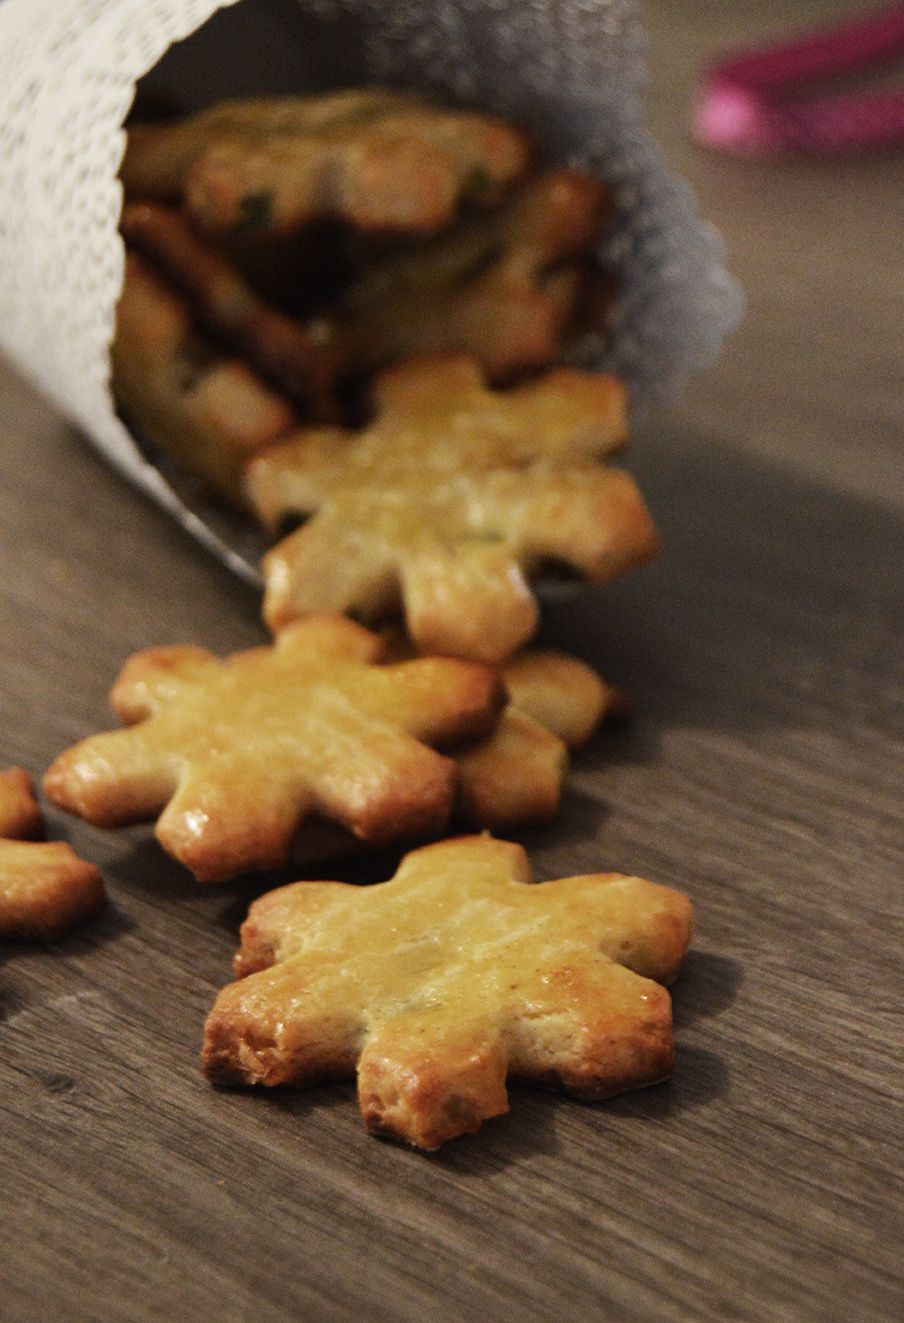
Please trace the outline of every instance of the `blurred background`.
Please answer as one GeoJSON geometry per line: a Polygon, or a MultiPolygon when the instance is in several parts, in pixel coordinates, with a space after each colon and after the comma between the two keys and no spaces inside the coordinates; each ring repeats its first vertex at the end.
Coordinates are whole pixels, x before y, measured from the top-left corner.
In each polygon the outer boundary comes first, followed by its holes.
{"type": "MultiPolygon", "coordinates": [[[[848,492],[881,501],[901,501],[901,450],[902,328],[904,324],[904,146],[880,153],[827,158],[740,159],[695,147],[687,132],[694,90],[708,64],[738,50],[787,39],[804,30],[875,12],[875,7],[844,0],[760,0],[751,5],[726,4],[716,0],[647,0],[645,7],[652,48],[649,106],[651,125],[673,167],[692,181],[705,217],[721,229],[729,251],[729,267],[745,286],[749,310],[741,330],[727,343],[715,373],[691,384],[679,407],[683,421],[723,435],[763,456],[827,479],[838,478],[848,492]]],[[[904,58],[890,76],[901,80],[904,58]]]]}

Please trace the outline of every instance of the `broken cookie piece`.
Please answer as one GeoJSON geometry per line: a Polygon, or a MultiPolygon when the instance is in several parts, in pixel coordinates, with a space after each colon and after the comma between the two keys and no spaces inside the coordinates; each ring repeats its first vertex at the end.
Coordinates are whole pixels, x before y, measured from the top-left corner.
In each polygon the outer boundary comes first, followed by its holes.
{"type": "Polygon", "coordinates": [[[217,1084],[302,1085],[357,1075],[361,1110],[368,1129],[431,1150],[508,1110],[507,1076],[559,1087],[589,1101],[666,1079],[673,1066],[671,1003],[665,987],[677,973],[691,934],[692,907],[685,895],[641,879],[608,873],[532,885],[528,858],[519,846],[485,836],[447,841],[409,853],[390,882],[363,888],[336,882],[300,882],[263,896],[250,909],[235,967],[240,980],[222,990],[207,1021],[203,1059],[206,1075],[217,1084]]]}

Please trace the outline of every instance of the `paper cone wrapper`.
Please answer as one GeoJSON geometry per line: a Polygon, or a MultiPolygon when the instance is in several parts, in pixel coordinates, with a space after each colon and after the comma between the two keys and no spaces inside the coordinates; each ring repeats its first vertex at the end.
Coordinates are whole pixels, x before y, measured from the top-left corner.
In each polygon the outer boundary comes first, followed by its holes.
{"type": "Polygon", "coordinates": [[[421,92],[444,102],[478,106],[515,120],[533,133],[553,160],[584,165],[615,188],[618,217],[599,254],[619,282],[615,325],[584,338],[569,357],[582,366],[615,372],[628,382],[635,417],[672,395],[688,376],[710,365],[743,310],[740,292],[725,270],[720,237],[702,221],[689,185],[673,176],[644,124],[645,36],[636,0],[215,0],[0,0],[0,347],[121,472],[152,495],[241,575],[256,577],[256,554],[236,521],[193,499],[193,509],[146,459],[115,411],[109,388],[109,350],[125,255],[117,228],[122,199],[118,173],[124,147],[123,125],[139,82],[178,109],[193,110],[224,97],[264,92],[301,93],[362,84],[381,84],[421,92]]]}

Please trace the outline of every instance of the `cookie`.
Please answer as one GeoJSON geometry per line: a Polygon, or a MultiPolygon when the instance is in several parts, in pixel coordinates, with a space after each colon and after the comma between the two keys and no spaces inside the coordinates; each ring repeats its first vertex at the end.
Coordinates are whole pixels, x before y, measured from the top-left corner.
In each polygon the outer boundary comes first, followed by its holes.
{"type": "Polygon", "coordinates": [[[486,115],[440,110],[415,102],[409,105],[386,107],[322,129],[218,143],[208,148],[191,166],[185,184],[185,205],[199,227],[221,232],[245,227],[274,232],[294,231],[317,219],[342,220],[358,230],[430,234],[452,222],[464,202],[487,204],[524,173],[529,159],[528,143],[520,131],[486,115]]]}
{"type": "MultiPolygon", "coordinates": [[[[509,830],[540,825],[553,819],[558,813],[569,768],[569,750],[563,740],[526,714],[508,709],[502,712],[491,733],[483,739],[446,749],[456,766],[456,793],[450,822],[459,829],[509,830]]],[[[368,851],[367,844],[331,822],[312,820],[293,844],[290,861],[308,870],[315,865],[364,856],[368,851]]]]}
{"type": "Polygon", "coordinates": [[[289,401],[268,386],[243,362],[229,356],[198,330],[186,301],[159,278],[141,258],[130,252],[126,260],[124,285],[117,312],[116,334],[111,351],[113,394],[141,433],[194,474],[231,500],[241,499],[240,473],[251,454],[285,434],[297,419],[289,401]]]}
{"type": "Polygon", "coordinates": [[[558,169],[531,179],[499,209],[368,270],[344,295],[339,313],[323,318],[330,341],[348,373],[369,372],[399,360],[437,352],[461,351],[478,359],[489,381],[500,382],[523,370],[546,366],[558,357],[577,316],[587,285],[584,258],[596,245],[610,213],[610,196],[603,183],[577,169],[558,169]]]}
{"type": "MultiPolygon", "coordinates": [[[[452,821],[460,828],[483,828],[496,831],[540,825],[556,817],[569,770],[569,751],[583,743],[603,720],[621,718],[629,708],[625,692],[605,683],[595,670],[577,658],[550,650],[537,650],[516,657],[500,671],[511,698],[488,735],[446,749],[457,765],[457,795],[452,821]]],[[[361,855],[365,847],[348,832],[331,823],[311,822],[292,850],[292,862],[306,867],[361,855]]],[[[398,630],[383,631],[387,647],[384,661],[410,660],[418,654],[398,630]]]]}
{"type": "Polygon", "coordinates": [[[22,768],[12,768],[0,773],[0,939],[48,940],[60,936],[94,913],[104,902],[104,888],[99,870],[78,857],[67,843],[36,843],[32,838],[43,833],[43,819],[35,797],[32,778],[22,768]]]}
{"type": "Polygon", "coordinates": [[[235,967],[240,979],[221,991],[207,1022],[202,1064],[209,1079],[219,1084],[305,1085],[357,1075],[360,1107],[368,1129],[430,1150],[508,1110],[507,1076],[558,1087],[589,1101],[666,1079],[673,1066],[671,1003],[664,986],[676,976],[690,937],[692,912],[686,896],[648,881],[616,874],[586,875],[532,886],[528,859],[519,846],[484,836],[447,841],[411,852],[389,882],[365,888],[334,882],[295,883],[264,896],[251,906],[235,967]]]}
{"type": "Polygon", "coordinates": [[[527,578],[542,572],[551,559],[590,581],[604,582],[653,556],[658,548],[657,534],[638,489],[628,473],[603,466],[602,458],[625,442],[625,390],[616,379],[561,369],[508,393],[489,391],[474,360],[453,356],[408,362],[383,375],[376,384],[376,419],[364,430],[305,429],[256,457],[248,467],[247,490],[252,505],[266,524],[277,529],[287,517],[302,516],[304,525],[281,542],[265,557],[265,618],[275,630],[314,611],[348,611],[373,624],[401,610],[408,631],[422,651],[503,662],[535,633],[539,611],[527,578]]]}
{"type": "Polygon", "coordinates": [[[242,228],[286,232],[323,218],[342,220],[359,229],[431,233],[449,223],[464,202],[483,204],[494,201],[526,171],[531,153],[525,134],[496,118],[470,112],[438,109],[408,96],[364,90],[307,98],[280,98],[228,103],[178,125],[136,127],[132,132],[121,173],[128,192],[151,197],[172,196],[181,182],[188,211],[202,228],[220,231],[242,228]]]}
{"type": "Polygon", "coordinates": [[[502,670],[510,700],[510,710],[518,710],[554,733],[573,749],[585,743],[604,719],[622,719],[631,712],[631,699],[623,689],[606,683],[596,670],[578,658],[554,649],[532,649],[512,658],[502,670]]]}
{"type": "Polygon", "coordinates": [[[457,818],[465,827],[504,830],[543,824],[554,818],[559,810],[569,768],[569,748],[558,736],[523,712],[509,708],[502,714],[492,735],[473,746],[455,751],[458,770],[457,818]]]}
{"type": "Polygon", "coordinates": [[[43,833],[43,817],[34,792],[34,783],[29,773],[20,767],[13,767],[0,772],[0,838],[28,840],[40,837],[43,833]]]}
{"type": "Polygon", "coordinates": [[[211,145],[308,132],[329,132],[331,128],[364,120],[387,109],[406,105],[406,98],[387,89],[349,89],[316,98],[265,97],[224,100],[188,118],[157,123],[133,123],[128,126],[126,149],[120,173],[128,197],[175,200],[181,197],[190,167],[211,145]]]}
{"type": "Polygon", "coordinates": [[[569,767],[569,751],[585,742],[604,718],[621,716],[627,708],[624,692],[606,684],[593,669],[577,659],[558,652],[536,650],[514,658],[501,670],[511,699],[491,736],[455,754],[459,769],[459,817],[469,825],[499,829],[536,825],[550,820],[558,813],[569,767]]]}
{"type": "MultiPolygon", "coordinates": [[[[569,768],[569,751],[584,743],[603,720],[623,716],[629,707],[625,692],[607,684],[591,666],[564,653],[547,649],[522,652],[501,669],[510,700],[491,733],[482,739],[451,751],[458,765],[458,795],[455,819],[463,825],[499,830],[536,825],[551,820],[558,812],[569,768]]],[[[390,657],[400,659],[417,655],[407,638],[394,630],[387,635],[390,657]]]]}
{"type": "Polygon", "coordinates": [[[195,317],[214,335],[226,341],[250,363],[252,367],[289,397],[310,420],[326,421],[336,416],[332,395],[339,364],[336,356],[298,321],[287,316],[259,297],[233,264],[195,234],[181,211],[159,203],[128,203],[122,213],[121,230],[128,243],[162,271],[165,277],[188,299],[195,317]]]}
{"type": "Polygon", "coordinates": [[[129,728],[88,738],[59,757],[45,776],[45,791],[55,803],[103,827],[160,817],[155,831],[162,846],[206,882],[285,863],[296,832],[312,813],[339,824],[372,845],[442,832],[454,805],[456,764],[429,746],[480,735],[490,729],[506,699],[497,672],[481,665],[438,657],[378,666],[384,646],[378,637],[343,617],[314,617],[284,631],[273,646],[250,649],[222,660],[195,646],[158,648],[136,654],[126,664],[112,691],[112,705],[129,728]]]}

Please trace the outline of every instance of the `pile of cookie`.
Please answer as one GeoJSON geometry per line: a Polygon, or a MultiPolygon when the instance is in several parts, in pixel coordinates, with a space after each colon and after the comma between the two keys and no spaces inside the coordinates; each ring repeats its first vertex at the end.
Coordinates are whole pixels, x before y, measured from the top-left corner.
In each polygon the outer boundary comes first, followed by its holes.
{"type": "MultiPolygon", "coordinates": [[[[428,841],[462,828],[483,832],[413,849],[390,881],[367,888],[302,881],[256,900],[243,927],[234,983],[221,993],[207,1023],[204,1068],[214,1082],[277,1085],[356,1075],[368,1128],[430,1149],[505,1110],[508,1074],[552,1084],[591,1099],[667,1077],[673,1050],[668,993],[690,936],[691,905],[679,892],[609,873],[533,885],[523,850],[488,833],[551,819],[559,805],[570,752],[627,701],[583,662],[552,650],[523,650],[540,623],[533,582],[553,567],[600,582],[655,554],[657,533],[632,478],[605,461],[626,442],[626,395],[618,380],[551,366],[605,286],[590,260],[608,213],[606,189],[577,169],[540,169],[527,137],[506,122],[378,90],[224,103],[185,121],[133,127],[123,166],[127,268],[112,357],[114,387],[125,416],[144,437],[282,537],[266,557],[264,615],[275,641],[221,660],[200,647],[156,647],[128,659],[111,694],[125,729],[89,737],[56,759],[43,784],[53,802],[101,827],[154,819],[160,844],[205,883],[302,860],[308,864],[376,846],[428,841]]],[[[55,846],[0,842],[0,923],[9,934],[49,934],[52,886],[69,895],[56,929],[100,902],[100,877],[55,846]],[[33,900],[21,881],[33,869],[33,900]]],[[[35,829],[33,810],[18,819],[0,796],[0,835],[25,836],[35,829]]],[[[8,789],[28,798],[30,785],[13,769],[8,789]]]]}

